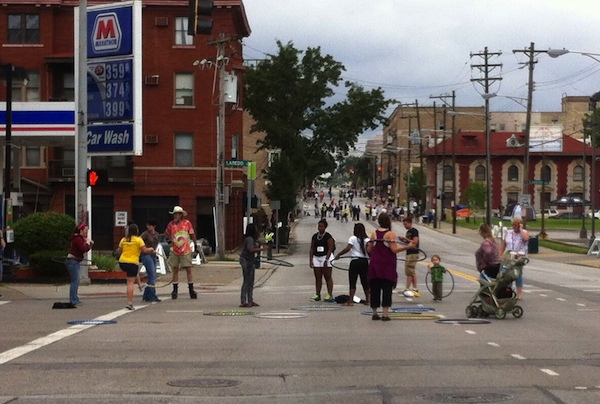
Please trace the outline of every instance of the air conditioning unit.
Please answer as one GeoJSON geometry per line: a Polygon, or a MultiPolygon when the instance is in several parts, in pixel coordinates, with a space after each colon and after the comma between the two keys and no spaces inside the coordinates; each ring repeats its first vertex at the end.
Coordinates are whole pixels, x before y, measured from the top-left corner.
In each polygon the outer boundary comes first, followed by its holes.
{"type": "Polygon", "coordinates": [[[144,83],[147,85],[158,85],[159,83],[159,75],[154,75],[150,76],[145,76],[144,79],[144,83]]]}
{"type": "Polygon", "coordinates": [[[159,139],[158,135],[154,134],[144,135],[144,142],[147,144],[157,144],[159,143],[159,139]]]}
{"type": "Polygon", "coordinates": [[[66,167],[62,168],[62,177],[75,177],[75,168],[73,167],[66,167]]]}
{"type": "Polygon", "coordinates": [[[168,17],[156,17],[155,20],[155,26],[160,27],[164,27],[168,26],[168,17]]]}

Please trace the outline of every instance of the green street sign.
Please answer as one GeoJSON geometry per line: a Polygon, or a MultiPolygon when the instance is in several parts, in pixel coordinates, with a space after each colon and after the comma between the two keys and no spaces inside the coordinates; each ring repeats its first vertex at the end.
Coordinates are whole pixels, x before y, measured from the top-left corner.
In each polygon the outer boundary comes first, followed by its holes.
{"type": "Polygon", "coordinates": [[[246,166],[251,162],[247,160],[226,160],[225,162],[225,166],[234,167],[239,167],[246,166]]]}
{"type": "Polygon", "coordinates": [[[548,180],[534,179],[535,180],[530,180],[529,183],[535,185],[549,185],[549,181],[548,180]]]}

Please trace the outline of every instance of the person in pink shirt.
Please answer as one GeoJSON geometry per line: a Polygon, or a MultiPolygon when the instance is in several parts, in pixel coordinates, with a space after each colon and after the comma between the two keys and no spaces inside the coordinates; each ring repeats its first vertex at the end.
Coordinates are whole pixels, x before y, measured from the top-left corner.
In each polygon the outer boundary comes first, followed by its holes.
{"type": "Polygon", "coordinates": [[[172,299],[177,299],[178,295],[178,286],[179,270],[183,268],[186,272],[190,299],[197,299],[197,294],[194,290],[192,268],[192,252],[190,242],[192,241],[196,246],[196,235],[190,221],[184,218],[188,213],[180,206],[176,206],[169,213],[173,215],[173,220],[167,226],[164,234],[170,245],[170,254],[168,258],[168,263],[173,270],[173,290],[171,294],[172,299]]]}

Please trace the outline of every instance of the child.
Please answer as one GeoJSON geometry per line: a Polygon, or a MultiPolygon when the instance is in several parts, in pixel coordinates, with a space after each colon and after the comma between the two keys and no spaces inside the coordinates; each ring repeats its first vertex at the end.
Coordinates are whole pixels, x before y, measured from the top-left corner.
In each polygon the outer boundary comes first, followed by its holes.
{"type": "Polygon", "coordinates": [[[444,267],[440,265],[441,259],[439,255],[436,254],[431,256],[431,263],[428,272],[431,274],[432,290],[434,297],[433,301],[442,301],[443,289],[443,274],[447,271],[444,267]]]}

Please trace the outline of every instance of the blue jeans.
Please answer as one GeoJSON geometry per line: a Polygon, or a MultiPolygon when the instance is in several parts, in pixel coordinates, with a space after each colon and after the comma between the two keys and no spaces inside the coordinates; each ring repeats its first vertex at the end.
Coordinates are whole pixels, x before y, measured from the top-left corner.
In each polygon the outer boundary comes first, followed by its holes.
{"type": "Polygon", "coordinates": [[[80,262],[74,259],[68,259],[64,262],[67,268],[70,275],[70,284],[69,299],[70,303],[75,304],[79,304],[80,302],[78,295],[78,289],[80,282],[80,262]]]}
{"type": "Polygon", "coordinates": [[[255,271],[254,260],[247,260],[241,257],[240,256],[239,262],[242,268],[243,274],[243,283],[241,289],[241,305],[246,303],[253,304],[253,291],[255,276],[255,271]]]}
{"type": "MultiPolygon", "coordinates": [[[[142,263],[146,270],[148,277],[148,285],[155,286],[157,277],[156,267],[157,265],[157,257],[153,255],[147,254],[141,254],[142,263]]],[[[143,301],[151,302],[159,300],[156,294],[156,289],[153,287],[146,287],[143,294],[143,301]]]]}

